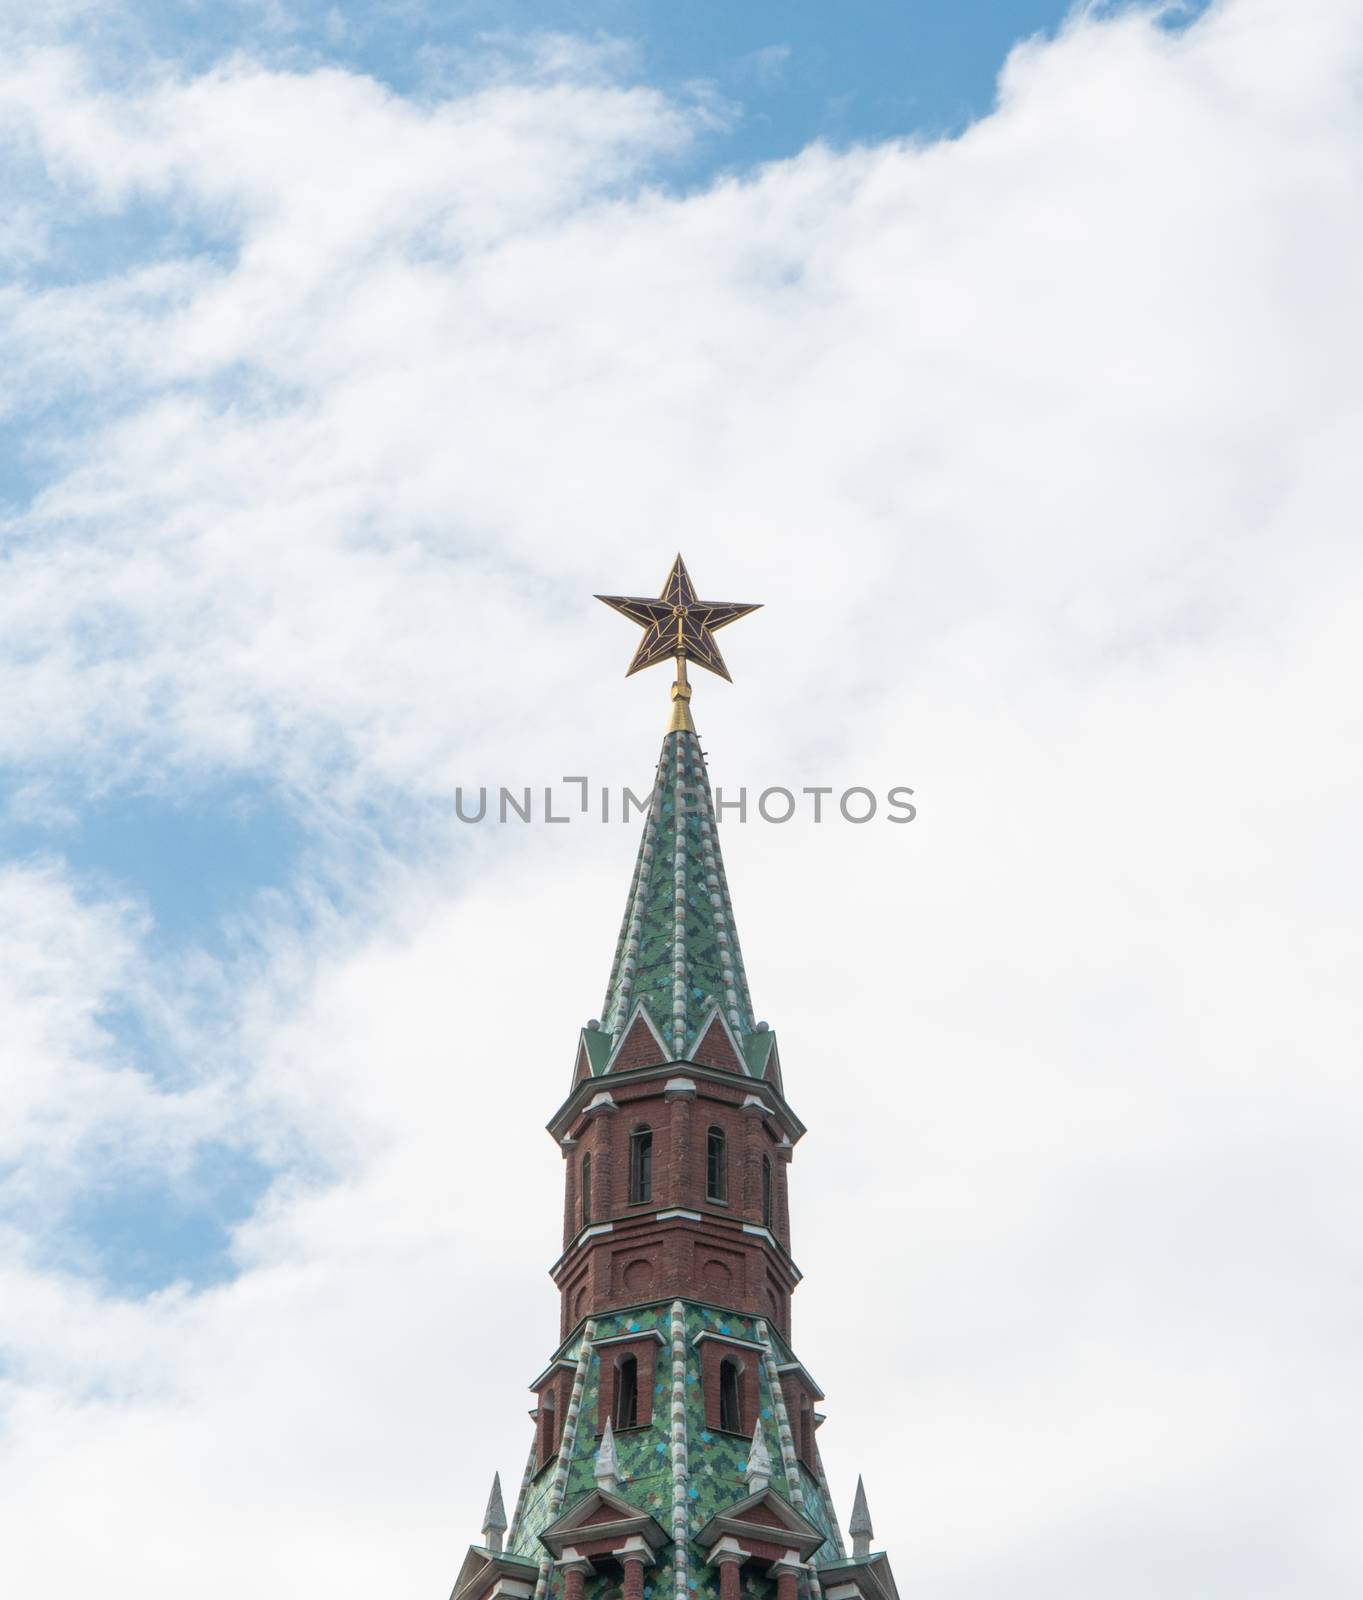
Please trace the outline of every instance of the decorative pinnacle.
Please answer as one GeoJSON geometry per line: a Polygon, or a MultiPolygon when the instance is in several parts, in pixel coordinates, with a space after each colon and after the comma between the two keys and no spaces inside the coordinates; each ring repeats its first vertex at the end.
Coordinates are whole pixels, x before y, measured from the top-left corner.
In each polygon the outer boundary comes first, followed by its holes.
{"type": "Polygon", "coordinates": [[[483,1531],[486,1548],[495,1553],[503,1550],[503,1537],[508,1525],[502,1495],[499,1473],[495,1473],[483,1521],[483,1531]]]}
{"type": "Polygon", "coordinates": [[[669,730],[695,731],[689,713],[691,690],[685,669],[688,660],[730,681],[730,675],[713,635],[719,629],[761,607],[756,603],[700,602],[681,556],[677,555],[659,598],[597,595],[599,599],[640,625],[645,630],[626,675],[666,660],[675,660],[677,676],[672,688],[673,714],[669,730]]]}
{"type": "Polygon", "coordinates": [[[868,1556],[870,1552],[870,1543],[874,1533],[870,1514],[862,1479],[859,1474],[851,1517],[848,1526],[853,1542],[853,1555],[860,1558],[868,1556]]]}
{"type": "Polygon", "coordinates": [[[749,1492],[755,1494],[764,1490],[769,1485],[772,1469],[772,1460],[764,1439],[761,1419],[755,1425],[752,1444],[746,1467],[746,1475],[749,1492]]]}
{"type": "Polygon", "coordinates": [[[608,1417],[597,1453],[594,1471],[594,1476],[599,1488],[607,1492],[613,1492],[618,1486],[618,1460],[611,1421],[608,1417]]]}

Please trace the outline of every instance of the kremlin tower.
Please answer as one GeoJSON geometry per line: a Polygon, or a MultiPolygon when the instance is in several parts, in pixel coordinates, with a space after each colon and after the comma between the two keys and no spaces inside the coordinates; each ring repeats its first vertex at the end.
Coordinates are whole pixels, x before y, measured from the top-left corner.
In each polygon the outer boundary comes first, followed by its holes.
{"type": "Polygon", "coordinates": [[[690,714],[687,662],[729,677],[712,634],[757,607],[699,601],[679,556],[659,598],[598,597],[645,628],[629,672],[664,661],[676,663],[672,708],[602,1010],[578,1039],[568,1095],[547,1125],[564,1159],[563,1251],[550,1270],[562,1296],[559,1343],[532,1384],[534,1435],[509,1524],[499,1480],[494,1479],[480,1543],[469,1548],[450,1597],[460,1600],[898,1600],[887,1557],[871,1550],[872,1529],[860,1481],[844,1544],[817,1447],[823,1393],[791,1345],[791,1297],[801,1275],[793,1259],[787,1196],[793,1153],[805,1129],[786,1099],[776,1036],[753,1011],[724,869],[705,759],[690,714]]]}

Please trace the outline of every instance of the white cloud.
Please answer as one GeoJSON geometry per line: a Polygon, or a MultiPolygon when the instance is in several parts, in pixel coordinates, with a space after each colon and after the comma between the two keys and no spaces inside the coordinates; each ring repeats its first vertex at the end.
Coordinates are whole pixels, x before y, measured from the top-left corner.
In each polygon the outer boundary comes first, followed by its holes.
{"type": "Polygon", "coordinates": [[[117,1006],[134,1007],[149,1000],[146,978],[137,965],[139,917],[130,905],[79,897],[56,864],[29,863],[0,870],[0,1035],[4,1040],[4,1074],[0,1081],[0,1164],[5,1202],[28,1217],[56,1211],[94,1159],[107,1166],[183,1160],[186,1146],[220,1127],[221,1109],[202,1085],[186,1083],[168,1091],[140,1066],[110,1027],[109,1012],[117,1006]]]}
{"type": "MultiPolygon", "coordinates": [[[[1354,1145],[1358,940],[1358,458],[1360,9],[1354,0],[1234,0],[1183,34],[1123,12],[1014,53],[995,113],[953,142],[805,154],[683,197],[651,185],[708,111],[542,62],[421,104],[342,71],[297,73],[248,62],[111,89],[71,52],[11,60],[0,93],[26,207],[20,263],[67,218],[157,219],[134,264],[9,290],[9,391],[53,455],[44,492],[14,517],[0,605],[5,759],[77,789],[131,779],[159,790],[241,772],[275,781],[337,849],[397,795],[448,807],[454,783],[644,778],[664,691],[614,681],[632,641],[586,595],[656,582],[679,545],[701,584],[769,607],[725,640],[739,687],[696,692],[718,781],[914,783],[922,814],[910,830],[734,828],[726,849],[757,1000],[781,1032],[792,1100],[814,1130],[796,1168],[800,1349],[830,1395],[824,1450],[840,1496],[861,1469],[903,1586],[947,1595],[1350,1596],[1359,1586],[1354,1145]]],[[[557,1161],[537,1126],[563,1087],[573,1028],[598,1004],[631,846],[614,830],[469,831],[432,867],[434,823],[341,914],[264,928],[266,955],[210,1023],[175,1021],[188,1059],[207,1049],[200,1129],[241,1133],[284,1174],[235,1243],[242,1275],[222,1288],[122,1303],[34,1264],[27,1237],[6,1240],[5,1555],[25,1595],[206,1593],[393,1592],[450,1581],[496,1465],[513,1481],[527,1440],[521,1387],[552,1343],[557,1161]],[[479,1114],[496,1115],[495,1141],[461,1136],[479,1114]]],[[[24,1106],[56,1107],[70,1149],[96,1115],[165,1152],[167,1100],[123,1064],[95,1018],[109,995],[149,982],[136,916],[39,867],[7,877],[6,984],[24,1106]]]]}

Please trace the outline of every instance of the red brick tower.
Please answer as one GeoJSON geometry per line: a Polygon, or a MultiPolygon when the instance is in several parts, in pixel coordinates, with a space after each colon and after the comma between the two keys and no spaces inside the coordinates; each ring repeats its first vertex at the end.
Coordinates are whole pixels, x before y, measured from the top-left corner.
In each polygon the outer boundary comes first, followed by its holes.
{"type": "Polygon", "coordinates": [[[581,1030],[568,1097],[548,1124],[565,1160],[563,1252],[550,1271],[561,1292],[561,1343],[535,1382],[535,1434],[508,1535],[498,1480],[484,1521],[484,1544],[470,1547],[451,1600],[764,1600],[898,1600],[888,1559],[870,1550],[871,1525],[859,1483],[846,1553],[816,1444],[823,1394],[790,1346],[790,1298],[801,1276],[791,1254],[786,1178],[803,1126],[786,1101],[775,1035],[754,1017],[726,881],[705,759],[690,718],[687,660],[729,677],[712,633],[755,607],[698,601],[679,556],[659,599],[601,597],[646,628],[630,672],[666,659],[676,662],[673,705],[600,1020],[581,1030]]]}

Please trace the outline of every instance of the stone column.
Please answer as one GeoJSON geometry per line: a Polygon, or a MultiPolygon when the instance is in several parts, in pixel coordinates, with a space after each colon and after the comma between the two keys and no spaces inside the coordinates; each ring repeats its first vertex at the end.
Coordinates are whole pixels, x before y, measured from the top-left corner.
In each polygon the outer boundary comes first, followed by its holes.
{"type": "Polygon", "coordinates": [[[777,1600],[797,1600],[799,1569],[798,1557],[793,1561],[789,1558],[795,1552],[788,1552],[786,1559],[778,1563],[773,1563],[771,1571],[777,1578],[777,1600]]]}
{"type": "Polygon", "coordinates": [[[776,1189],[776,1206],[775,1229],[778,1238],[787,1251],[791,1251],[791,1242],[788,1187],[788,1171],[793,1152],[787,1143],[778,1150],[778,1159],[775,1165],[776,1189]]]}
{"type": "Polygon", "coordinates": [[[659,1194],[665,1197],[665,1203],[680,1207],[693,1205],[691,1174],[692,1164],[692,1103],[696,1094],[695,1082],[686,1078],[675,1078],[668,1081],[664,1093],[671,1108],[669,1125],[670,1179],[666,1186],[659,1185],[659,1194]]]}
{"type": "Polygon", "coordinates": [[[638,1554],[626,1553],[623,1559],[623,1600],[643,1600],[644,1578],[644,1562],[638,1554]]]}
{"type": "Polygon", "coordinates": [[[760,1223],[762,1219],[761,1208],[761,1163],[764,1127],[764,1107],[750,1098],[742,1107],[744,1122],[744,1141],[742,1187],[742,1215],[747,1221],[760,1223]]]}
{"type": "Polygon", "coordinates": [[[565,1191],[563,1242],[565,1249],[576,1232],[578,1204],[578,1172],[579,1168],[578,1141],[571,1138],[561,1140],[561,1149],[565,1162],[565,1191]]]}
{"type": "Polygon", "coordinates": [[[616,1192],[615,1173],[616,1149],[615,1128],[617,1107],[609,1095],[602,1095],[587,1109],[596,1130],[592,1168],[592,1182],[594,1193],[592,1197],[591,1212],[594,1221],[610,1221],[616,1206],[616,1192]]]}
{"type": "MultiPolygon", "coordinates": [[[[592,1570],[590,1562],[580,1558],[575,1557],[559,1562],[564,1575],[564,1600],[584,1600],[585,1577],[592,1570]]],[[[790,1600],[794,1600],[793,1591],[790,1600]]]]}
{"type": "Polygon", "coordinates": [[[709,1553],[708,1560],[711,1565],[718,1566],[720,1570],[720,1600],[741,1600],[741,1563],[750,1556],[748,1551],[740,1547],[732,1536],[725,1536],[716,1543],[709,1553]]]}

